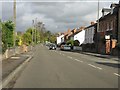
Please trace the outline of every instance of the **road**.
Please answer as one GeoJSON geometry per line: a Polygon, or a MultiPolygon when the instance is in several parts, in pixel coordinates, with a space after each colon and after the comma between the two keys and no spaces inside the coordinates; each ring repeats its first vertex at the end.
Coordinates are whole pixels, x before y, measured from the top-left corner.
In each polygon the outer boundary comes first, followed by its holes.
{"type": "Polygon", "coordinates": [[[78,53],[73,52],[69,52],[57,50],[48,50],[48,48],[42,45],[40,45],[36,47],[36,51],[34,52],[34,56],[22,73],[21,75],[16,82],[14,86],[14,88],[118,88],[118,79],[119,75],[118,72],[118,68],[114,67],[115,61],[111,60],[104,59],[86,55],[78,53]],[[114,65],[112,66],[106,64],[104,64],[110,62],[114,65]]]}

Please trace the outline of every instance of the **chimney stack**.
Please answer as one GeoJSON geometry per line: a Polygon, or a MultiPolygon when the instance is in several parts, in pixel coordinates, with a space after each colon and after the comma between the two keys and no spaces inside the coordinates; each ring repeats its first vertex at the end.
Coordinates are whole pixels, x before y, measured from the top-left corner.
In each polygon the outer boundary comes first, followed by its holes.
{"type": "Polygon", "coordinates": [[[91,22],[91,25],[94,25],[95,23],[96,22],[91,22]]]}
{"type": "Polygon", "coordinates": [[[113,3],[112,3],[110,7],[111,9],[111,14],[113,14],[113,12],[114,8],[119,4],[113,3]]]}

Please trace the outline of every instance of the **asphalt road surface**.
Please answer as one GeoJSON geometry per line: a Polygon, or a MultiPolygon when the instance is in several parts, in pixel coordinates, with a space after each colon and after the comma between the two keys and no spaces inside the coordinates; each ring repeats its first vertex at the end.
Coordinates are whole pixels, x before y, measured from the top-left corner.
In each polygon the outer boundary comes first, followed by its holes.
{"type": "Polygon", "coordinates": [[[40,45],[36,47],[36,51],[34,52],[34,56],[22,73],[21,75],[16,82],[14,86],[14,88],[118,88],[118,78],[120,77],[118,73],[118,69],[115,65],[119,62],[112,60],[99,58],[78,53],[73,52],[69,52],[57,50],[48,50],[48,48],[46,46],[40,45]]]}

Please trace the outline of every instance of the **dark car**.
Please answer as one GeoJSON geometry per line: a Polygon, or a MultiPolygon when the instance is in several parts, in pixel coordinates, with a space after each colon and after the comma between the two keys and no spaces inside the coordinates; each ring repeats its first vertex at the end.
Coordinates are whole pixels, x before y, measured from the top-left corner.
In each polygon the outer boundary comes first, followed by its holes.
{"type": "Polygon", "coordinates": [[[49,46],[49,50],[56,50],[56,45],[54,44],[50,44],[49,46]]]}

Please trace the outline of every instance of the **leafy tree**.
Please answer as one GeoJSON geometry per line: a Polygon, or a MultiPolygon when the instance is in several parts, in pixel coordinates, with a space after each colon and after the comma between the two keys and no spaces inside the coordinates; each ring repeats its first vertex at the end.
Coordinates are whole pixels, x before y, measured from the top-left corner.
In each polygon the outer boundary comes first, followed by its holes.
{"type": "Polygon", "coordinates": [[[32,29],[30,28],[28,28],[26,32],[23,34],[22,39],[23,43],[29,45],[32,43],[32,29]]]}
{"type": "Polygon", "coordinates": [[[50,42],[52,43],[56,43],[56,36],[55,35],[51,35],[50,38],[50,42]]]}
{"type": "Polygon", "coordinates": [[[0,55],[2,52],[2,41],[1,43],[2,35],[2,30],[1,32],[2,28],[2,23],[0,18],[0,55]]]}
{"type": "Polygon", "coordinates": [[[78,40],[75,40],[74,42],[74,46],[79,46],[79,44],[80,44],[78,40]]]}
{"type": "Polygon", "coordinates": [[[8,47],[13,47],[13,35],[14,25],[12,21],[11,20],[7,20],[9,21],[2,22],[2,42],[3,46],[2,44],[3,53],[8,47]]]}

